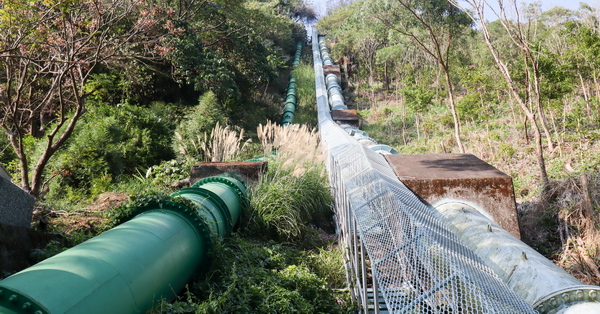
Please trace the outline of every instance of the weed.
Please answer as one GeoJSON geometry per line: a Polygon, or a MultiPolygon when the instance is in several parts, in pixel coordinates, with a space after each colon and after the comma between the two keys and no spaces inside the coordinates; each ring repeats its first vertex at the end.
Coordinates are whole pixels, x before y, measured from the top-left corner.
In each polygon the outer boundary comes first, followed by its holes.
{"type": "Polygon", "coordinates": [[[301,262],[307,258],[307,252],[271,242],[260,242],[244,240],[238,237],[234,237],[218,246],[215,253],[220,263],[214,263],[214,268],[203,278],[190,285],[190,289],[171,305],[163,302],[150,311],[150,313],[177,313],[184,312],[207,313],[240,312],[269,313],[341,313],[352,307],[351,303],[338,295],[335,291],[328,288],[326,282],[310,267],[301,262]]]}
{"type": "Polygon", "coordinates": [[[250,232],[274,234],[286,240],[301,239],[306,235],[308,222],[320,221],[325,216],[331,213],[330,204],[332,200],[330,192],[326,184],[326,179],[322,174],[322,169],[314,165],[305,164],[301,174],[297,173],[296,169],[287,166],[281,162],[275,162],[270,164],[268,172],[262,176],[258,183],[251,190],[251,203],[250,216],[248,228],[250,232]]]}

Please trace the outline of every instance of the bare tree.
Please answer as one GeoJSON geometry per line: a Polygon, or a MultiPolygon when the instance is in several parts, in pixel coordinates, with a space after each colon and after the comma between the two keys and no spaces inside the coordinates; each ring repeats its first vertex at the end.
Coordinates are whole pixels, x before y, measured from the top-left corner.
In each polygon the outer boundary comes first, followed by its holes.
{"type": "Polygon", "coordinates": [[[456,107],[453,82],[451,76],[451,63],[450,58],[453,45],[457,37],[464,32],[464,27],[471,24],[470,20],[459,10],[445,1],[430,1],[426,2],[415,0],[396,0],[384,2],[383,10],[375,16],[388,27],[407,37],[419,48],[434,59],[443,72],[448,93],[448,100],[454,123],[454,136],[460,152],[464,153],[465,149],[461,139],[461,122],[456,107]]]}
{"type": "Polygon", "coordinates": [[[545,189],[549,184],[545,163],[544,151],[542,139],[542,134],[538,125],[540,120],[537,113],[541,114],[541,99],[540,86],[541,78],[536,54],[528,40],[521,22],[518,8],[515,0],[508,0],[516,16],[514,20],[510,20],[507,16],[507,9],[503,0],[498,0],[498,10],[491,7],[490,8],[496,15],[513,42],[518,47],[527,67],[528,77],[532,85],[527,84],[523,87],[519,87],[511,75],[507,62],[502,58],[490,34],[484,15],[486,4],[486,0],[465,0],[460,3],[466,3],[472,11],[462,8],[457,0],[448,0],[455,6],[471,16],[481,31],[486,44],[490,51],[494,60],[505,80],[514,98],[522,109],[529,121],[534,132],[534,137],[536,145],[536,150],[541,179],[545,189]],[[530,106],[532,102],[536,105],[536,110],[532,110],[530,106]]]}
{"type": "Polygon", "coordinates": [[[35,196],[39,196],[43,183],[43,172],[51,157],[69,138],[85,110],[85,98],[91,91],[85,88],[91,75],[99,65],[111,59],[125,57],[135,49],[137,54],[150,56],[169,50],[155,41],[143,37],[151,30],[158,31],[168,29],[169,25],[157,27],[156,19],[158,15],[167,16],[167,12],[156,12],[161,8],[143,9],[141,0],[60,0],[31,2],[13,1],[0,2],[0,67],[3,71],[0,75],[0,125],[5,132],[20,162],[22,188],[35,196]],[[26,150],[25,139],[27,135],[45,139],[45,146],[39,156],[34,156],[26,150]]]}

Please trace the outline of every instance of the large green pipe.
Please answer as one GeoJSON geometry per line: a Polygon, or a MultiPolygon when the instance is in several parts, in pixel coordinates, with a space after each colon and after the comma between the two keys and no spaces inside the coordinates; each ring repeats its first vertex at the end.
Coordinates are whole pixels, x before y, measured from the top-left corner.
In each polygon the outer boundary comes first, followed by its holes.
{"type": "Polygon", "coordinates": [[[81,244],[0,281],[0,313],[135,313],[144,312],[162,299],[172,299],[185,285],[196,272],[204,269],[211,246],[211,235],[228,236],[238,219],[246,203],[245,185],[235,178],[222,176],[204,179],[190,189],[185,189],[173,194],[190,200],[195,206],[185,205],[169,200],[155,201],[137,208],[138,215],[126,222],[81,244]]]}
{"type": "MultiPolygon", "coordinates": [[[[294,118],[297,99],[296,90],[296,80],[294,76],[296,74],[292,70],[292,75],[289,82],[286,97],[281,123],[283,126],[288,125],[293,123],[294,118]]],[[[302,43],[298,41],[293,65],[295,69],[299,65],[301,56],[302,48],[302,43]]]]}

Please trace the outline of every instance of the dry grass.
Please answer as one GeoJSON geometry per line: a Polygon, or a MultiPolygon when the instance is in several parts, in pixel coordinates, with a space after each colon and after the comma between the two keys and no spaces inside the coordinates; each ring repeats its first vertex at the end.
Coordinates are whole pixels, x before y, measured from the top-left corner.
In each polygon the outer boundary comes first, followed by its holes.
{"type": "Polygon", "coordinates": [[[250,139],[244,141],[244,131],[232,129],[229,126],[221,127],[218,122],[211,132],[210,137],[205,132],[203,140],[198,137],[200,147],[204,157],[205,161],[216,162],[220,162],[236,160],[240,156],[251,141],[250,139]]]}
{"type": "Polygon", "coordinates": [[[258,126],[257,131],[258,137],[262,145],[264,154],[267,155],[273,151],[277,151],[277,159],[283,161],[283,168],[287,168],[294,167],[293,175],[301,175],[306,171],[305,166],[306,163],[323,163],[323,157],[319,139],[317,132],[305,125],[294,124],[286,126],[281,126],[269,121],[267,124],[258,126]]]}
{"type": "Polygon", "coordinates": [[[177,132],[174,133],[180,144],[178,147],[180,154],[181,154],[192,160],[211,162],[220,162],[236,160],[239,156],[243,154],[247,146],[251,143],[251,139],[245,140],[244,130],[232,128],[228,126],[222,127],[218,122],[211,131],[210,135],[206,133],[197,135],[196,141],[184,141],[182,135],[177,132]]]}
{"type": "Polygon", "coordinates": [[[598,211],[600,203],[600,197],[598,189],[600,185],[600,175],[583,176],[556,181],[552,181],[550,187],[539,197],[525,206],[524,215],[520,218],[524,241],[531,245],[548,253],[555,263],[586,284],[600,285],[600,215],[598,211]]]}

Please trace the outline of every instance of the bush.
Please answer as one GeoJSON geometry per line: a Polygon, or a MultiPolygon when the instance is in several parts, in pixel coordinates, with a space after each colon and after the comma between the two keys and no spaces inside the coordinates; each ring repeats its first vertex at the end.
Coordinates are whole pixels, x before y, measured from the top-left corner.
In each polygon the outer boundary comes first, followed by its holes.
{"type": "Polygon", "coordinates": [[[190,291],[184,295],[182,299],[171,304],[164,302],[153,309],[151,313],[177,312],[214,313],[236,312],[253,313],[335,313],[350,312],[344,308],[351,308],[351,303],[347,301],[338,303],[336,292],[328,288],[326,282],[316,274],[307,266],[301,262],[306,259],[306,252],[278,244],[250,242],[234,237],[225,245],[217,249],[218,263],[214,263],[214,269],[206,276],[205,280],[199,280],[190,287],[190,291]]]}
{"type": "Polygon", "coordinates": [[[203,94],[199,99],[199,104],[195,107],[191,113],[187,114],[183,120],[177,125],[173,142],[173,148],[180,158],[198,158],[203,155],[202,149],[197,143],[201,142],[205,134],[209,134],[216,124],[226,125],[226,118],[223,109],[216,96],[213,92],[210,91],[203,94]]]}
{"type": "Polygon", "coordinates": [[[146,178],[151,179],[153,184],[158,185],[169,185],[184,179],[189,176],[190,172],[190,164],[174,159],[172,160],[162,162],[158,165],[153,166],[148,169],[145,175],[146,178]]]}
{"type": "Polygon", "coordinates": [[[17,158],[16,154],[14,152],[6,134],[5,133],[1,133],[0,138],[0,164],[6,165],[17,158]]]}
{"type": "Polygon", "coordinates": [[[126,104],[121,104],[115,107],[107,106],[100,106],[90,110],[74,133],[68,146],[63,149],[57,154],[50,167],[51,175],[55,177],[51,185],[48,197],[59,197],[66,192],[72,191],[93,197],[97,193],[101,192],[120,176],[136,174],[139,170],[159,163],[174,157],[170,144],[174,123],[169,119],[168,106],[161,104],[156,104],[150,108],[138,107],[126,104]]]}
{"type": "Polygon", "coordinates": [[[262,176],[257,184],[251,191],[251,200],[250,219],[248,229],[259,234],[271,234],[290,241],[303,239],[309,232],[308,223],[317,223],[330,215],[332,198],[327,185],[327,181],[320,168],[315,166],[306,168],[303,174],[294,174],[294,168],[286,168],[280,163],[275,162],[270,164],[267,173],[262,176]]]}

